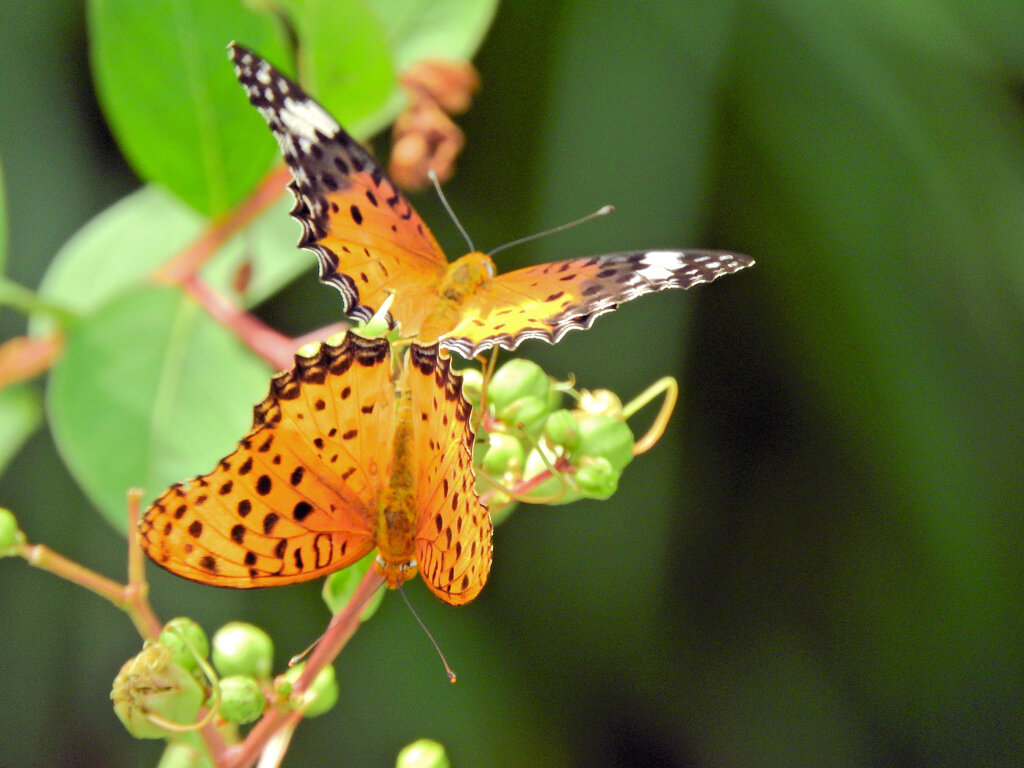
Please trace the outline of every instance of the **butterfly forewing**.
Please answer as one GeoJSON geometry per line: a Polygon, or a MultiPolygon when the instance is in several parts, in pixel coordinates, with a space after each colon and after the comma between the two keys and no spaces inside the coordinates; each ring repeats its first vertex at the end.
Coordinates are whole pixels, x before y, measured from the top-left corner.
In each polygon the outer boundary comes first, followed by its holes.
{"type": "Polygon", "coordinates": [[[416,504],[419,511],[416,539],[416,553],[420,574],[429,588],[442,600],[454,605],[464,604],[476,597],[486,582],[491,563],[492,524],[489,513],[476,494],[472,460],[473,434],[470,424],[471,406],[462,394],[461,378],[451,370],[450,359],[434,345],[426,348],[413,344],[410,351],[413,434],[416,482],[416,504]]]}
{"type": "Polygon", "coordinates": [[[598,256],[539,265],[496,276],[464,301],[461,321],[442,340],[442,345],[469,358],[495,345],[512,350],[526,339],[535,338],[556,344],[569,330],[589,328],[596,317],[614,309],[621,303],[645,294],[673,288],[688,288],[739,270],[754,263],[749,257],[727,251],[642,251],[598,256]]]}
{"type": "Polygon", "coordinates": [[[319,260],[321,280],[335,286],[342,293],[346,315],[367,321],[392,292],[396,296],[390,312],[399,321],[414,317],[429,297],[436,296],[436,287],[446,267],[446,258],[429,229],[376,162],[336,121],[295,83],[258,56],[233,43],[231,53],[239,80],[275,135],[293,177],[290,187],[297,201],[291,213],[304,227],[300,245],[313,251],[319,260]]]}
{"type": "Polygon", "coordinates": [[[321,576],[355,562],[374,547],[371,529],[381,491],[390,471],[390,440],[394,431],[394,405],[389,348],[386,340],[367,341],[349,333],[339,346],[324,345],[313,358],[296,358],[295,368],[274,378],[269,396],[255,408],[253,428],[232,454],[221,461],[212,473],[169,488],[148,510],[139,526],[143,547],[158,564],[183,577],[213,585],[246,588],[294,583],[321,576]]]}

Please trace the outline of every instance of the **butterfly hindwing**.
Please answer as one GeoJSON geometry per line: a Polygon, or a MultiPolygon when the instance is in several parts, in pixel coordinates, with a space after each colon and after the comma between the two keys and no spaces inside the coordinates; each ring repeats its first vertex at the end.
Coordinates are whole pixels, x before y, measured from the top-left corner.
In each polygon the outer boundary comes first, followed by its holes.
{"type": "Polygon", "coordinates": [[[290,187],[297,201],[291,213],[304,227],[299,245],[314,251],[319,262],[321,280],[335,286],[343,296],[345,314],[366,322],[392,292],[396,296],[390,312],[396,319],[415,325],[413,319],[432,296],[448,262],[427,226],[371,156],[301,87],[256,55],[233,43],[230,50],[238,78],[247,91],[249,99],[266,120],[280,146],[293,177],[290,187]]]}
{"type": "Polygon", "coordinates": [[[569,330],[589,328],[596,317],[616,308],[619,304],[645,294],[673,288],[688,288],[739,270],[753,263],[749,257],[728,252],[692,250],[688,251],[657,250],[605,255],[533,266],[496,276],[464,301],[459,322],[441,340],[442,346],[470,358],[495,345],[514,350],[524,339],[535,338],[556,344],[569,330]]]}
{"type": "Polygon", "coordinates": [[[338,346],[324,345],[313,357],[297,357],[295,368],[274,378],[267,398],[254,408],[254,426],[234,451],[209,474],[171,487],[149,508],[139,526],[143,547],[157,563],[180,576],[213,585],[245,588],[294,583],[321,576],[355,562],[374,548],[371,528],[382,486],[390,472],[390,459],[378,459],[381,444],[387,445],[395,429],[389,346],[385,340],[367,341],[349,333],[338,346]]]}
{"type": "Polygon", "coordinates": [[[416,506],[419,511],[416,539],[416,554],[420,574],[431,591],[446,603],[461,605],[475,598],[485,584],[491,565],[492,525],[489,513],[476,494],[472,457],[474,436],[470,424],[471,406],[462,393],[461,377],[451,370],[450,358],[435,345],[427,347],[413,344],[410,351],[410,375],[416,484],[416,506]]]}

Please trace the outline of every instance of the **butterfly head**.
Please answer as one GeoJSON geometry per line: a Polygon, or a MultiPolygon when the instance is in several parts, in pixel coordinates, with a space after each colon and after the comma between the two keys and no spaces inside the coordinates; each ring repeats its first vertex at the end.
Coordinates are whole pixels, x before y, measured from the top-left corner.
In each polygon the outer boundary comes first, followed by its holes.
{"type": "Polygon", "coordinates": [[[374,562],[374,566],[378,573],[383,577],[388,588],[395,589],[399,587],[405,582],[416,576],[418,571],[418,565],[415,559],[390,562],[384,558],[379,552],[374,562]]]}
{"type": "Polygon", "coordinates": [[[493,278],[496,273],[495,265],[489,256],[480,252],[470,252],[449,265],[440,286],[439,291],[444,298],[459,302],[478,289],[484,283],[493,278]]]}

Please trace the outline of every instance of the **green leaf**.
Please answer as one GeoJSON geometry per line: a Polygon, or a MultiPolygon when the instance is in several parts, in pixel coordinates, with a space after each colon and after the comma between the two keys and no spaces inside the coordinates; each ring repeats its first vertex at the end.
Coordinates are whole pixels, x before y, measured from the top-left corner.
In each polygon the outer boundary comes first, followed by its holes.
{"type": "Polygon", "coordinates": [[[296,33],[301,43],[299,47],[299,70],[303,83],[346,129],[361,138],[368,137],[386,125],[395,116],[383,117],[381,109],[397,86],[387,36],[379,17],[357,0],[293,0],[288,3],[296,33]]]}
{"type": "Polygon", "coordinates": [[[37,389],[29,384],[12,384],[0,390],[0,472],[8,464],[24,443],[38,427],[42,419],[41,397],[37,389]]]}
{"type": "Polygon", "coordinates": [[[156,0],[142,4],[126,0],[91,0],[88,6],[91,58],[101,105],[125,156],[144,180],[162,183],[196,210],[212,216],[223,213],[249,193],[277,156],[259,117],[254,113],[236,82],[224,49],[234,38],[272,58],[284,58],[274,20],[248,12],[238,0],[156,0]]]}
{"type": "Polygon", "coordinates": [[[219,459],[229,453],[251,423],[252,405],[265,394],[269,377],[267,368],[192,301],[174,288],[143,288],[123,294],[74,327],[68,334],[64,354],[52,371],[47,396],[47,406],[54,439],[69,469],[106,519],[121,530],[125,530],[126,490],[141,486],[150,500],[175,481],[211,470],[219,459]]]}
{"type": "MultiPolygon", "coordinates": [[[[119,293],[145,283],[153,271],[197,239],[208,221],[158,187],[150,186],[133,193],[96,216],[68,241],[52,261],[39,289],[40,297],[83,314],[91,313],[119,293]]],[[[213,287],[234,299],[252,305],[266,298],[313,264],[311,256],[296,248],[298,227],[287,214],[291,204],[290,195],[281,198],[244,231],[224,245],[202,269],[201,274],[213,287]],[[243,298],[232,294],[232,276],[246,259],[252,266],[252,279],[243,298]]],[[[49,320],[35,316],[30,327],[34,334],[48,329],[49,320]]]]}
{"type": "Polygon", "coordinates": [[[458,60],[469,60],[479,47],[494,17],[498,5],[497,0],[437,0],[427,3],[417,0],[375,0],[373,7],[384,25],[393,50],[395,67],[399,72],[425,58],[436,57],[458,60]]]}

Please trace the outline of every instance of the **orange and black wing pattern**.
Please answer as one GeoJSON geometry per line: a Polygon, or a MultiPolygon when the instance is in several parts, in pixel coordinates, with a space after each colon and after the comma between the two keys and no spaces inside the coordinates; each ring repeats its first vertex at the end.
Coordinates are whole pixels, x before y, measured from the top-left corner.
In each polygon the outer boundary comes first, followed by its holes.
{"type": "Polygon", "coordinates": [[[297,201],[291,213],[304,227],[299,245],[317,254],[321,280],[336,287],[342,295],[345,313],[354,319],[368,321],[391,293],[395,297],[389,312],[407,334],[415,335],[426,312],[437,298],[437,287],[448,262],[430,230],[372,157],[303,89],[259,56],[233,43],[230,50],[238,79],[277,139],[293,178],[290,187],[297,201]]]}
{"type": "Polygon", "coordinates": [[[414,343],[409,350],[413,469],[415,476],[415,501],[418,517],[416,528],[416,557],[423,580],[437,597],[452,605],[463,605],[475,598],[484,586],[490,570],[492,553],[492,522],[488,511],[476,494],[472,456],[474,435],[470,425],[471,406],[462,393],[461,377],[451,369],[450,358],[435,345],[424,347],[414,343]]]}
{"type": "Polygon", "coordinates": [[[269,395],[255,407],[253,427],[236,449],[210,473],[167,489],[147,511],[139,525],[143,548],[156,563],[180,576],[215,586],[242,588],[275,586],[310,580],[352,564],[375,548],[372,530],[382,492],[390,476],[395,414],[390,350],[386,340],[366,340],[349,333],[339,345],[323,345],[313,357],[297,357],[294,368],[273,378],[269,395]]]}
{"type": "Polygon", "coordinates": [[[569,330],[589,328],[596,317],[614,309],[620,304],[646,294],[669,289],[685,289],[737,271],[754,263],[748,256],[728,252],[692,250],[649,250],[591,257],[539,265],[497,275],[466,298],[460,308],[460,319],[441,339],[441,345],[468,358],[496,345],[511,350],[527,339],[534,338],[556,344],[569,330]]]}

